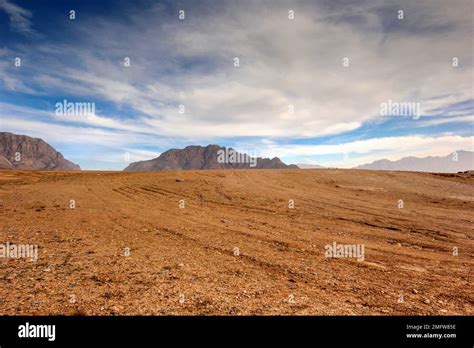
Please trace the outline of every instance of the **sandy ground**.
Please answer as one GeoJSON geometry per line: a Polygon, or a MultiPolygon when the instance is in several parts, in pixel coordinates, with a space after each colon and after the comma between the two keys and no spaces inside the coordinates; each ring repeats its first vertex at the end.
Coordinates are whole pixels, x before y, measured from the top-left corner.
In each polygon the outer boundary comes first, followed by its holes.
{"type": "Polygon", "coordinates": [[[284,314],[307,315],[431,315],[474,314],[473,286],[474,176],[468,174],[446,175],[345,170],[244,170],[129,173],[95,172],[37,172],[0,170],[0,243],[34,244],[39,246],[38,260],[0,258],[0,315],[19,315],[61,314],[72,315],[213,315],[273,315],[284,314]],[[334,243],[364,245],[365,259],[325,257],[325,245],[334,243]],[[288,208],[289,199],[294,201],[294,208],[288,208]],[[75,200],[75,209],[70,208],[70,200],[75,200]],[[180,200],[184,200],[184,208],[180,208],[180,200]],[[403,200],[403,208],[399,208],[399,200],[403,200]]]}

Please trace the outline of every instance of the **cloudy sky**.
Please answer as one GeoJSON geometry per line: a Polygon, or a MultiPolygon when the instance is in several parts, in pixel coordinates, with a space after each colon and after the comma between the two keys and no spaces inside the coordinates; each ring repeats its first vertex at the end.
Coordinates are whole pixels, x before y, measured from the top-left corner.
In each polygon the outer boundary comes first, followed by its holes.
{"type": "Polygon", "coordinates": [[[192,144],[229,146],[266,157],[278,156],[288,163],[315,163],[327,166],[350,167],[383,158],[395,160],[405,156],[445,155],[456,150],[474,150],[473,50],[473,4],[472,0],[368,1],[309,0],[305,1],[245,0],[193,1],[36,1],[0,0],[0,130],[42,138],[84,169],[122,169],[131,161],[149,159],[170,148],[179,148],[192,144]],[[81,114],[57,115],[56,104],[64,101],[95,103],[95,116],[81,114]],[[419,108],[417,115],[383,114],[382,109],[390,100],[393,105],[413,102],[419,108]]]}

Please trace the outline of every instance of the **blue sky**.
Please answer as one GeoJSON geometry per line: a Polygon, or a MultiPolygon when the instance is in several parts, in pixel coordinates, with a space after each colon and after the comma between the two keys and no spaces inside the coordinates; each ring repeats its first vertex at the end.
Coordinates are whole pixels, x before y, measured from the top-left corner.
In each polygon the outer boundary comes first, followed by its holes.
{"type": "Polygon", "coordinates": [[[131,161],[153,158],[170,148],[179,148],[192,144],[217,144],[266,157],[278,156],[288,163],[311,163],[329,166],[350,167],[384,158],[395,160],[405,156],[445,155],[456,150],[473,150],[473,128],[472,1],[353,1],[197,1],[34,1],[0,0],[0,130],[42,138],[84,169],[122,170],[131,161]],[[64,100],[81,103],[95,103],[95,115],[56,115],[55,104],[64,100]],[[382,104],[415,103],[420,111],[416,115],[382,114],[382,104]],[[70,19],[70,10],[75,10],[76,19],[70,19]],[[21,58],[21,66],[15,66],[16,58],[21,58]],[[130,66],[124,65],[126,57],[130,59],[130,66]],[[182,9],[186,18],[178,18],[182,9]]]}

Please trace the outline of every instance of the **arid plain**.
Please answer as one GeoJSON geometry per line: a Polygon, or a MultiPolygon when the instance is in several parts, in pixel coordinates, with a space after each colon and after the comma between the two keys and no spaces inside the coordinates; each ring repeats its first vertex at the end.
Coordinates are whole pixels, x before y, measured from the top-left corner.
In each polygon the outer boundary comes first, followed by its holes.
{"type": "Polygon", "coordinates": [[[472,288],[474,213],[474,176],[470,174],[440,174],[354,170],[219,170],[128,173],[122,172],[49,172],[0,170],[0,242],[39,245],[38,260],[0,258],[0,315],[6,315],[281,315],[429,315],[474,314],[474,301],[472,288]],[[333,243],[365,245],[365,259],[360,262],[353,258],[325,258],[325,246],[333,243]],[[295,207],[288,207],[291,199],[295,207]]]}

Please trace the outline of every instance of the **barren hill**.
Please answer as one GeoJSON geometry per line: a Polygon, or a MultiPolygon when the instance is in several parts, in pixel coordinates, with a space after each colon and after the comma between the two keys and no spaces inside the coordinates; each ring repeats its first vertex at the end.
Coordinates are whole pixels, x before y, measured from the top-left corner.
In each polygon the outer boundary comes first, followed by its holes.
{"type": "Polygon", "coordinates": [[[32,137],[5,132],[0,132],[0,168],[11,169],[44,170],[80,170],[80,166],[65,159],[62,154],[41,139],[32,137]]]}
{"type": "Polygon", "coordinates": [[[414,157],[412,156],[403,158],[397,161],[392,161],[384,159],[356,167],[355,169],[389,170],[396,171],[414,171],[440,173],[456,173],[470,170],[474,170],[474,152],[460,150],[444,156],[433,156],[421,158],[414,157]]]}
{"type": "Polygon", "coordinates": [[[256,158],[237,152],[232,149],[218,146],[219,145],[209,145],[205,147],[192,145],[182,149],[171,149],[163,153],[159,157],[150,160],[131,163],[124,171],[147,171],[170,170],[191,170],[214,169],[249,169],[253,168],[258,169],[273,169],[298,168],[294,165],[287,165],[276,157],[272,159],[264,158],[256,158]]]}

